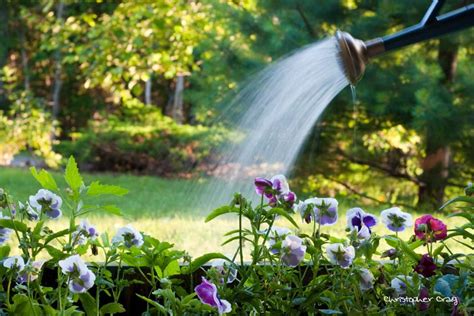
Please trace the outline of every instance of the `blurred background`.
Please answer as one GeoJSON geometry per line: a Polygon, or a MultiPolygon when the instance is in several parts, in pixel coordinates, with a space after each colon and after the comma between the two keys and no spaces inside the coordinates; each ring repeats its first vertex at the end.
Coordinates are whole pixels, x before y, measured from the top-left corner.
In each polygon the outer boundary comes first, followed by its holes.
{"type": "MultiPolygon", "coordinates": [[[[392,33],[419,22],[431,1],[347,0],[160,0],[154,1],[0,0],[0,166],[0,186],[7,188],[17,199],[24,199],[38,189],[25,167],[30,165],[58,169],[73,154],[87,177],[125,186],[131,193],[120,203],[127,217],[143,222],[141,227],[162,232],[161,237],[181,241],[179,228],[203,222],[196,210],[186,202],[192,199],[187,187],[200,185],[211,174],[219,155],[217,147],[236,140],[228,114],[229,103],[247,79],[273,61],[303,46],[333,35],[338,28],[364,40],[392,33]],[[161,220],[151,225],[147,218],[161,220]]],[[[334,100],[314,127],[289,178],[292,189],[301,197],[336,195],[346,206],[361,205],[378,211],[389,205],[399,205],[408,210],[431,211],[447,199],[461,192],[474,173],[474,30],[472,29],[410,47],[375,59],[356,88],[357,99],[353,102],[350,89],[345,90],[334,100]]],[[[454,0],[446,3],[443,13],[473,2],[454,0]]],[[[221,224],[223,231],[231,226],[221,224]]],[[[206,250],[200,238],[200,249],[206,250]]]]}

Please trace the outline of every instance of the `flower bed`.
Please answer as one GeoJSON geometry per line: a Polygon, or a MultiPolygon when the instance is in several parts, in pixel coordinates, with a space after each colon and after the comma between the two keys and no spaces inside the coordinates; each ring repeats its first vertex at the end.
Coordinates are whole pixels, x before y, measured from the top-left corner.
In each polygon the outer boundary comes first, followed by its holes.
{"type": "Polygon", "coordinates": [[[299,201],[283,176],[255,179],[255,189],[261,200],[256,206],[239,194],[235,195],[230,204],[216,209],[207,217],[206,222],[225,214],[235,214],[237,228],[227,233],[225,243],[236,243],[234,256],[227,257],[219,253],[210,253],[194,259],[184,251],[174,249],[172,244],[160,241],[128,225],[118,230],[114,236],[99,232],[84,217],[95,212],[106,212],[120,216],[120,210],[117,206],[100,204],[103,195],[125,195],[127,191],[119,187],[96,182],[86,185],[79,173],[74,159],[70,157],[64,176],[68,188],[60,189],[54,179],[45,171],[32,170],[33,175],[43,188],[25,202],[16,202],[4,191],[0,191],[0,207],[2,211],[0,222],[0,250],[2,285],[1,308],[4,313],[32,315],[64,315],[84,313],[94,315],[122,313],[137,314],[140,308],[136,303],[138,298],[146,315],[225,314],[380,314],[424,313],[431,315],[453,314],[466,315],[472,310],[472,262],[474,191],[472,186],[466,187],[466,195],[448,202],[443,208],[454,203],[463,203],[459,211],[451,215],[467,219],[466,223],[457,227],[448,227],[433,215],[424,215],[413,221],[412,216],[398,208],[391,208],[381,212],[380,218],[358,207],[346,211],[347,236],[329,236],[324,228],[344,219],[338,218],[338,202],[332,198],[315,198],[299,201]],[[59,231],[50,231],[48,221],[67,215],[69,226],[59,231]],[[445,243],[448,238],[463,244],[469,253],[453,253],[445,243]],[[299,233],[294,213],[301,215],[302,225],[312,225],[311,234],[299,233]],[[9,256],[10,246],[6,244],[9,239],[17,240],[20,254],[9,256]],[[88,253],[101,256],[101,262],[85,263],[83,257],[88,253]],[[399,239],[398,232],[413,228],[413,236],[408,240],[399,239]],[[277,217],[286,220],[294,229],[273,226],[277,217]],[[372,230],[377,225],[385,225],[387,234],[378,237],[372,230]],[[378,250],[380,240],[384,240],[393,248],[380,254],[378,250]],[[250,252],[250,263],[244,259],[244,247],[250,252]]]}

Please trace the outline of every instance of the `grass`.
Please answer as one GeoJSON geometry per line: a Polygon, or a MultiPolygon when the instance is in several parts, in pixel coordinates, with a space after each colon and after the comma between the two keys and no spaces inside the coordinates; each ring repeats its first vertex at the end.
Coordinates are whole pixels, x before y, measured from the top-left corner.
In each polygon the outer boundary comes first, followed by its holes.
{"type": "MultiPolygon", "coordinates": [[[[89,217],[89,221],[98,227],[100,232],[107,232],[112,235],[120,227],[129,224],[161,240],[174,243],[178,249],[187,250],[191,255],[196,256],[209,252],[214,252],[218,251],[231,256],[235,248],[235,244],[229,244],[223,247],[219,245],[225,240],[223,235],[227,232],[238,227],[237,217],[227,217],[219,218],[209,223],[204,223],[204,218],[207,211],[200,208],[196,209],[194,201],[198,200],[198,191],[189,189],[197,183],[190,180],[175,180],[146,176],[101,174],[84,174],[86,182],[98,180],[106,184],[114,184],[127,188],[131,192],[126,196],[109,200],[121,207],[125,216],[121,217],[102,215],[96,215],[89,217]]],[[[40,187],[26,169],[0,168],[0,187],[5,189],[17,199],[23,202],[40,187]]],[[[345,212],[349,206],[356,206],[342,203],[339,214],[340,218],[336,225],[323,228],[323,232],[336,236],[345,236],[345,212]]],[[[448,227],[460,226],[465,223],[465,219],[447,218],[441,214],[438,217],[447,223],[448,227]]],[[[65,218],[57,221],[52,221],[47,225],[55,230],[68,227],[65,218]]],[[[452,241],[448,241],[449,248],[456,252],[468,252],[466,248],[452,241]]],[[[296,214],[295,219],[300,225],[299,231],[309,233],[312,225],[303,224],[296,214]]],[[[391,233],[380,223],[374,230],[377,234],[382,235],[391,233]]],[[[399,235],[406,240],[413,234],[411,229],[399,235]]],[[[370,212],[379,215],[381,208],[371,207],[370,212]]],[[[59,173],[52,173],[59,183],[63,183],[59,173]]],[[[388,249],[387,244],[381,242],[382,249],[388,249]]],[[[280,220],[277,225],[289,226],[280,220]]],[[[422,214],[412,214],[414,218],[422,214]]]]}

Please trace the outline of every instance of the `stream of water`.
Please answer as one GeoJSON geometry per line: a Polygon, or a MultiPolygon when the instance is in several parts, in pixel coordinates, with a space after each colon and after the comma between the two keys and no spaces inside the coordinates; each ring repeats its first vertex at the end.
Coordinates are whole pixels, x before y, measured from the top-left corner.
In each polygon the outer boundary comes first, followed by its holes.
{"type": "Polygon", "coordinates": [[[275,174],[288,175],[309,133],[332,99],[345,87],[349,84],[339,61],[339,51],[336,38],[329,38],[305,47],[272,64],[252,78],[230,106],[243,112],[237,121],[236,128],[246,136],[238,145],[229,146],[223,150],[222,158],[214,173],[214,179],[206,186],[201,205],[208,210],[216,206],[228,203],[233,193],[240,192],[253,197],[253,178],[257,176],[270,177],[275,174]]]}

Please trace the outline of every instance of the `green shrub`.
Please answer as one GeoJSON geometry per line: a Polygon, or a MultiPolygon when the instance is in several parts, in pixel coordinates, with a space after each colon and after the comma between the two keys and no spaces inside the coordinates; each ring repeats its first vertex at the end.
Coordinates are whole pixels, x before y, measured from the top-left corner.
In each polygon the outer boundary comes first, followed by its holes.
{"type": "Polygon", "coordinates": [[[170,118],[163,115],[159,109],[148,107],[140,104],[127,107],[120,113],[97,118],[89,122],[89,129],[71,135],[72,141],[64,141],[58,146],[58,150],[65,155],[74,155],[84,165],[88,165],[91,169],[101,171],[135,171],[163,175],[175,174],[181,172],[186,172],[197,167],[207,165],[217,153],[215,149],[224,143],[232,139],[230,132],[223,127],[207,127],[200,125],[179,125],[170,118]]]}
{"type": "Polygon", "coordinates": [[[7,112],[0,111],[0,165],[8,165],[18,153],[25,150],[29,150],[36,156],[42,158],[49,167],[57,167],[60,160],[62,157],[53,151],[54,136],[58,136],[57,122],[53,121],[48,113],[44,110],[45,104],[43,100],[38,98],[32,97],[29,93],[23,92],[24,93],[11,95],[12,105],[7,112]]]}

